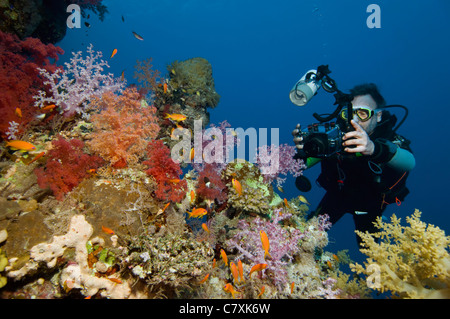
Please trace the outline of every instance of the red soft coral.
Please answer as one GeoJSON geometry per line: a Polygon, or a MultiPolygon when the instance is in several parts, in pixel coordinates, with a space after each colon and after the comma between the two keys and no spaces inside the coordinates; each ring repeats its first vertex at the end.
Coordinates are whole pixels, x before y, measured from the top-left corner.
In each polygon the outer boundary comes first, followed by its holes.
{"type": "Polygon", "coordinates": [[[119,168],[131,164],[137,163],[144,152],[146,148],[148,141],[156,137],[160,129],[157,123],[156,108],[152,106],[141,106],[140,94],[134,89],[127,88],[122,95],[117,95],[111,92],[107,92],[100,98],[94,97],[91,103],[92,107],[100,108],[101,112],[92,116],[91,119],[94,126],[94,131],[92,134],[92,140],[86,143],[90,148],[105,159],[111,162],[112,166],[119,168]]]}
{"type": "Polygon", "coordinates": [[[212,164],[205,164],[204,168],[199,174],[198,182],[197,187],[197,194],[201,197],[206,199],[213,200],[217,199],[220,204],[227,200],[227,194],[225,193],[226,185],[221,179],[221,177],[217,170],[216,165],[212,164]]]}
{"type": "Polygon", "coordinates": [[[86,154],[83,152],[84,144],[80,139],[73,139],[68,141],[61,137],[52,142],[53,148],[47,154],[47,160],[45,168],[38,168],[34,171],[38,179],[38,185],[42,188],[50,188],[58,200],[62,200],[65,194],[72,190],[76,186],[85,178],[89,175],[89,170],[97,168],[103,164],[103,160],[99,157],[86,154]]]}
{"type": "Polygon", "coordinates": [[[39,88],[43,88],[43,82],[39,75],[37,68],[43,68],[53,73],[57,67],[49,61],[51,59],[58,60],[58,54],[65,53],[62,49],[51,44],[45,45],[39,39],[27,38],[23,41],[19,40],[17,36],[0,31],[0,118],[2,119],[0,123],[0,133],[1,137],[6,138],[6,133],[9,128],[9,122],[14,121],[20,124],[22,129],[26,127],[34,118],[37,109],[33,105],[33,96],[37,94],[39,88]],[[15,111],[17,107],[21,109],[22,117],[19,117],[15,111]]]}
{"type": "Polygon", "coordinates": [[[150,166],[146,173],[154,178],[157,183],[156,197],[164,201],[168,200],[172,202],[180,202],[185,197],[185,193],[187,188],[187,184],[185,180],[178,180],[182,172],[179,164],[175,163],[170,156],[170,149],[160,140],[153,140],[148,143],[148,160],[142,163],[150,166]]]}

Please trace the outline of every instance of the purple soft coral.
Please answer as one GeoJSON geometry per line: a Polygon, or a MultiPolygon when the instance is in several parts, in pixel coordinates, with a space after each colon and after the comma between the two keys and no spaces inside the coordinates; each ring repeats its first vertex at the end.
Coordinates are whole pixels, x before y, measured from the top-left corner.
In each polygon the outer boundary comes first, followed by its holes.
{"type": "Polygon", "coordinates": [[[258,148],[256,161],[266,181],[269,182],[276,180],[278,186],[284,183],[285,179],[279,176],[291,174],[295,177],[302,175],[302,171],[306,168],[303,161],[298,159],[293,159],[296,152],[295,147],[287,144],[283,144],[278,146],[274,145],[269,146],[265,145],[258,148]]]}
{"type": "Polygon", "coordinates": [[[236,259],[246,260],[253,265],[260,263],[265,263],[268,265],[265,271],[279,289],[282,289],[287,282],[287,269],[288,261],[293,259],[294,254],[298,251],[298,243],[306,235],[297,229],[288,229],[280,224],[281,221],[290,218],[292,214],[280,214],[281,210],[275,210],[273,220],[271,221],[257,217],[251,220],[251,223],[245,220],[241,220],[238,225],[240,231],[231,239],[226,242],[229,248],[236,248],[239,252],[236,259]],[[266,233],[270,243],[270,252],[271,259],[264,259],[264,250],[261,243],[260,230],[262,230],[266,233]]]}
{"type": "Polygon", "coordinates": [[[88,54],[85,59],[82,56],[82,52],[73,53],[70,63],[65,63],[65,70],[57,69],[53,74],[44,69],[39,69],[41,75],[48,80],[43,83],[48,86],[49,96],[46,91],[39,91],[39,95],[34,96],[36,106],[41,108],[49,104],[53,104],[57,105],[65,116],[71,116],[76,113],[85,113],[88,107],[90,99],[94,96],[100,97],[104,93],[110,91],[114,92],[121,91],[125,84],[118,79],[115,79],[112,74],[103,74],[104,67],[109,67],[108,63],[101,59],[102,53],[101,51],[94,53],[92,43],[87,49],[88,54]]]}

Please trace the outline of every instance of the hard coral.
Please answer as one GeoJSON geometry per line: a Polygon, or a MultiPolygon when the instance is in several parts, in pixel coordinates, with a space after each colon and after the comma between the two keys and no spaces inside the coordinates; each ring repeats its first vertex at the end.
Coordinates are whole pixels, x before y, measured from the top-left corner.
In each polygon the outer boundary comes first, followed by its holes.
{"type": "Polygon", "coordinates": [[[47,154],[47,160],[45,168],[38,168],[34,171],[38,179],[38,185],[42,188],[50,188],[58,200],[62,200],[64,195],[80,183],[81,180],[89,176],[88,170],[97,168],[102,165],[103,161],[100,157],[85,154],[83,150],[84,144],[81,140],[75,139],[68,141],[61,137],[52,142],[53,148],[47,154]]]}
{"type": "Polygon", "coordinates": [[[101,112],[92,116],[91,119],[94,126],[94,131],[91,135],[92,139],[87,144],[93,151],[100,155],[106,160],[110,161],[113,166],[117,167],[137,163],[139,159],[143,154],[150,139],[154,139],[157,135],[160,129],[155,114],[156,110],[153,106],[149,106],[139,100],[139,93],[134,89],[126,89],[122,95],[116,95],[111,92],[107,92],[101,97],[94,97],[91,102],[91,106],[101,110],[101,112]]]}
{"type": "Polygon", "coordinates": [[[33,120],[37,110],[32,106],[33,100],[33,96],[38,93],[38,88],[43,87],[43,82],[39,75],[37,68],[41,68],[47,72],[54,72],[58,67],[50,61],[51,59],[58,60],[58,54],[65,53],[62,49],[51,44],[47,45],[43,44],[39,39],[27,38],[23,41],[19,40],[17,36],[0,31],[0,107],[0,134],[4,139],[12,121],[19,123],[22,130],[33,120]],[[22,113],[21,117],[16,114],[16,108],[20,108],[22,113]]]}
{"type": "Polygon", "coordinates": [[[168,200],[174,202],[180,202],[185,196],[185,191],[187,187],[187,183],[186,180],[178,180],[182,172],[179,164],[174,162],[170,156],[170,149],[160,140],[153,140],[148,143],[147,155],[149,160],[142,162],[150,167],[146,171],[146,173],[154,178],[157,184],[157,188],[155,192],[157,198],[167,201],[168,200]]]}
{"type": "Polygon", "coordinates": [[[398,297],[411,298],[450,298],[450,256],[448,251],[450,243],[450,236],[445,236],[445,232],[437,227],[420,221],[421,211],[415,210],[414,214],[406,219],[410,226],[400,226],[400,219],[393,215],[390,223],[385,223],[379,217],[375,223],[380,232],[372,234],[356,231],[363,241],[361,251],[368,256],[365,267],[359,264],[351,264],[351,269],[358,273],[364,273],[376,281],[371,283],[374,288],[382,292],[390,291],[398,297]],[[379,239],[379,243],[374,239],[379,239]]]}

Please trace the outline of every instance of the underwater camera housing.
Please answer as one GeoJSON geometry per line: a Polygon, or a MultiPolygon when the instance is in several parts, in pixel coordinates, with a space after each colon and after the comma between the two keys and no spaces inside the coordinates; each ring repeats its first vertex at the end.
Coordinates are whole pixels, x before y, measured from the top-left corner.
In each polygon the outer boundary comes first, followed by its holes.
{"type": "Polygon", "coordinates": [[[315,123],[310,125],[305,129],[299,132],[298,136],[303,138],[303,151],[307,157],[325,158],[334,155],[342,150],[342,139],[345,133],[340,129],[339,125],[333,122],[325,123],[315,123]]]}

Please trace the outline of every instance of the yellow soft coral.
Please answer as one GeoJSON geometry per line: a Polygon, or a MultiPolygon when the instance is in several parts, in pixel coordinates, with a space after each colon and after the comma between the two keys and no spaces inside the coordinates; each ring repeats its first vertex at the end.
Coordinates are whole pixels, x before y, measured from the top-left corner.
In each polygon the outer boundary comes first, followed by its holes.
{"type": "Polygon", "coordinates": [[[444,231],[433,225],[428,225],[420,220],[421,212],[416,209],[412,216],[405,219],[410,226],[400,226],[400,219],[393,215],[390,223],[384,223],[379,217],[375,224],[379,232],[372,234],[355,231],[363,240],[361,252],[368,256],[364,266],[357,264],[350,264],[352,271],[369,275],[368,281],[372,287],[381,291],[391,291],[394,295],[404,298],[450,298],[450,257],[449,252],[450,236],[446,236],[444,231]]]}

